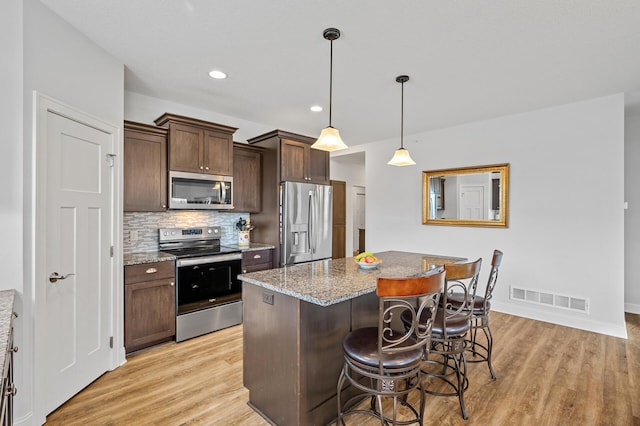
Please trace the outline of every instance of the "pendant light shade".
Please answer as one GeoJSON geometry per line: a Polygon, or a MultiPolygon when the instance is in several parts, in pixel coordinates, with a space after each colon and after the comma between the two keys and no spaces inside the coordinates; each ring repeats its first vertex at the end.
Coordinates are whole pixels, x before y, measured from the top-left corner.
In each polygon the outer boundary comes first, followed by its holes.
{"type": "Polygon", "coordinates": [[[397,166],[403,166],[414,165],[416,164],[411,157],[408,150],[403,147],[403,125],[404,87],[404,83],[409,80],[409,76],[405,75],[401,75],[396,78],[396,82],[402,83],[401,84],[401,147],[396,150],[391,160],[386,164],[397,166]]]}
{"type": "Polygon", "coordinates": [[[391,160],[386,164],[397,166],[403,166],[414,165],[416,164],[411,157],[408,150],[402,148],[398,148],[395,152],[391,160]]]}
{"type": "Polygon", "coordinates": [[[344,144],[341,138],[338,130],[330,126],[323,129],[319,137],[316,141],[311,147],[317,149],[328,151],[332,151],[349,148],[344,144]]]}
{"type": "Polygon", "coordinates": [[[337,129],[331,126],[332,110],[332,83],[333,41],[340,37],[340,31],[335,28],[329,28],[324,30],[323,37],[331,42],[330,59],[330,93],[329,116],[329,123],[328,127],[324,128],[315,143],[311,145],[311,148],[327,151],[332,151],[349,148],[342,140],[337,129]]]}

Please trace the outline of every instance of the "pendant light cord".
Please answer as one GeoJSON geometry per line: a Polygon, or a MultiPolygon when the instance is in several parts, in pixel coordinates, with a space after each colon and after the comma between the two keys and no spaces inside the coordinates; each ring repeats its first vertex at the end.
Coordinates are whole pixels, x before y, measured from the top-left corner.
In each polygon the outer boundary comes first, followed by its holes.
{"type": "Polygon", "coordinates": [[[330,95],[329,116],[329,127],[332,127],[332,80],[333,58],[333,40],[330,40],[330,95]]]}
{"type": "Polygon", "coordinates": [[[405,149],[403,147],[403,119],[404,99],[404,81],[402,81],[401,86],[401,149],[405,149]]]}

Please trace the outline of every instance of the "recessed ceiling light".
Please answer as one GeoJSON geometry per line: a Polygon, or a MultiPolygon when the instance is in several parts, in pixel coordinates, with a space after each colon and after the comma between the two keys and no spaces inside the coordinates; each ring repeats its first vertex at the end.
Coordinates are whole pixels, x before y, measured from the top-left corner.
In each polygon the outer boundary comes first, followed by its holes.
{"type": "Polygon", "coordinates": [[[314,112],[320,112],[324,109],[320,106],[318,105],[314,105],[310,107],[310,110],[314,112]]]}
{"type": "Polygon", "coordinates": [[[209,76],[212,78],[217,79],[225,79],[227,78],[227,74],[219,70],[213,70],[209,72],[209,76]]]}

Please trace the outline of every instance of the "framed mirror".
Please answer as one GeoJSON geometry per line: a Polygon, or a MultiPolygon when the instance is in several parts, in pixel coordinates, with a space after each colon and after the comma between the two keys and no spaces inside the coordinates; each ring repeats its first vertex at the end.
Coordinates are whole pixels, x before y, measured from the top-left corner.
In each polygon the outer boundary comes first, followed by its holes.
{"type": "Polygon", "coordinates": [[[492,165],[423,171],[423,209],[422,220],[423,224],[493,227],[507,227],[508,208],[509,163],[492,165]]]}

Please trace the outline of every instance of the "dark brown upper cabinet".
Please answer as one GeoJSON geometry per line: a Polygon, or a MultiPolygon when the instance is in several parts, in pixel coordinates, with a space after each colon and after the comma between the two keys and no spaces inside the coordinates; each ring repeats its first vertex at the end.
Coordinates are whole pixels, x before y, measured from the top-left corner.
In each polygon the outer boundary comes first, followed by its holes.
{"type": "Polygon", "coordinates": [[[240,212],[256,213],[261,211],[262,205],[262,155],[263,149],[242,143],[234,143],[234,156],[233,165],[234,187],[234,210],[240,212]]]}
{"type": "Polygon", "coordinates": [[[325,184],[329,184],[329,152],[311,149],[311,145],[315,142],[314,138],[279,130],[276,130],[254,138],[249,139],[248,143],[254,145],[276,150],[278,159],[279,181],[292,181],[325,184]]]}
{"type": "Polygon", "coordinates": [[[168,128],[168,156],[169,170],[196,173],[233,176],[233,134],[237,128],[174,114],[165,113],[154,121],[159,126],[164,126],[168,128]]]}
{"type": "Polygon", "coordinates": [[[123,210],[128,212],[139,211],[164,211],[167,207],[167,130],[159,127],[128,121],[124,121],[124,189],[123,210]]]}

